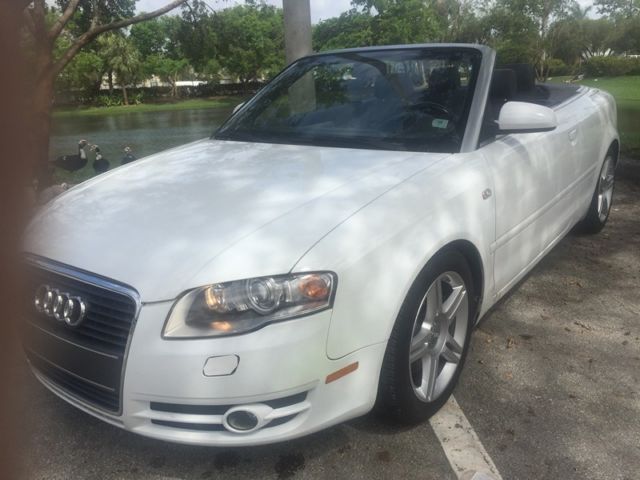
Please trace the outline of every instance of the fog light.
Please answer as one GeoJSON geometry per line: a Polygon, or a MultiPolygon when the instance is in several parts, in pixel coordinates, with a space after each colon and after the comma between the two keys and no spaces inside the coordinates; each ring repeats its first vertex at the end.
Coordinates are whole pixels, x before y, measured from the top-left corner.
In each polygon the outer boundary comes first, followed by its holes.
{"type": "Polygon", "coordinates": [[[226,419],[226,423],[233,429],[239,431],[249,431],[255,429],[258,425],[259,421],[257,416],[251,412],[244,410],[238,410],[234,411],[227,415],[226,419]]]}

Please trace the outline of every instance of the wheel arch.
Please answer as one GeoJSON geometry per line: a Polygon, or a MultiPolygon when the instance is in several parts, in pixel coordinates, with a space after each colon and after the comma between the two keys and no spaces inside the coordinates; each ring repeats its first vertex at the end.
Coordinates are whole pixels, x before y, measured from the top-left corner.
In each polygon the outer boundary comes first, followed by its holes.
{"type": "Polygon", "coordinates": [[[485,271],[480,252],[474,244],[468,240],[460,239],[449,243],[436,252],[434,255],[435,256],[446,250],[455,250],[462,254],[467,262],[471,271],[474,285],[474,294],[476,298],[476,303],[477,307],[474,316],[474,325],[477,321],[482,307],[482,300],[484,295],[485,283],[485,271]]]}
{"type": "Polygon", "coordinates": [[[620,144],[618,139],[616,137],[611,143],[607,151],[611,151],[613,153],[614,157],[614,161],[616,166],[618,165],[620,154],[620,144]]]}

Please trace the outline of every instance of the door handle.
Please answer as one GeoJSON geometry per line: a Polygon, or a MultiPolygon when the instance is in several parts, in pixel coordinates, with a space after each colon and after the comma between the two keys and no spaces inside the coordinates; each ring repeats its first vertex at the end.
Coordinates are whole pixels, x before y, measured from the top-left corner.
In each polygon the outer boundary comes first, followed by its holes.
{"type": "Polygon", "coordinates": [[[574,130],[569,131],[568,135],[569,139],[572,144],[575,144],[578,134],[578,130],[576,129],[572,129],[574,130]]]}

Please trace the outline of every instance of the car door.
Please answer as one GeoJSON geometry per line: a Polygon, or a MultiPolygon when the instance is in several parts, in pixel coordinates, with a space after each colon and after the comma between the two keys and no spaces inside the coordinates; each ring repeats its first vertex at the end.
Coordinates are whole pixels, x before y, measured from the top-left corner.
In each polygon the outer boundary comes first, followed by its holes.
{"type": "Polygon", "coordinates": [[[578,120],[576,127],[578,135],[576,140],[577,144],[575,149],[576,157],[576,169],[573,174],[576,185],[572,194],[574,200],[576,220],[580,219],[584,214],[590,203],[595,189],[596,176],[604,160],[602,138],[602,111],[607,107],[603,104],[607,101],[594,91],[588,91],[568,103],[564,108],[573,111],[578,120]]]}
{"type": "Polygon", "coordinates": [[[573,110],[556,111],[559,126],[551,132],[511,134],[500,136],[480,149],[486,160],[493,180],[493,191],[496,209],[496,235],[492,249],[494,256],[494,279],[497,298],[501,296],[526,273],[548,248],[570,228],[572,220],[572,212],[575,207],[571,206],[569,193],[577,164],[575,150],[578,143],[578,133],[573,110]]]}

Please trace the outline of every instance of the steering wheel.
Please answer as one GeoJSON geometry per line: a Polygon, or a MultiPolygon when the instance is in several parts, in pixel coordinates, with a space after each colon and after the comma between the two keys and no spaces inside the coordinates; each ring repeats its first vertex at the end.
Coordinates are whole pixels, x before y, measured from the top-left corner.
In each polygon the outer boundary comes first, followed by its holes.
{"type": "Polygon", "coordinates": [[[446,107],[439,103],[427,100],[424,100],[411,105],[411,110],[416,110],[423,109],[428,112],[430,111],[434,113],[442,115],[449,119],[453,118],[453,116],[449,110],[446,107]]]}
{"type": "MultiPolygon", "coordinates": [[[[407,120],[414,123],[420,118],[418,114],[425,114],[435,118],[444,116],[447,121],[453,118],[453,116],[449,110],[444,106],[438,103],[428,100],[424,100],[400,109],[388,116],[384,121],[384,125],[393,125],[401,122],[406,125],[407,120]]],[[[443,134],[446,133],[450,133],[453,128],[453,123],[449,122],[447,126],[441,129],[443,134]]]]}

